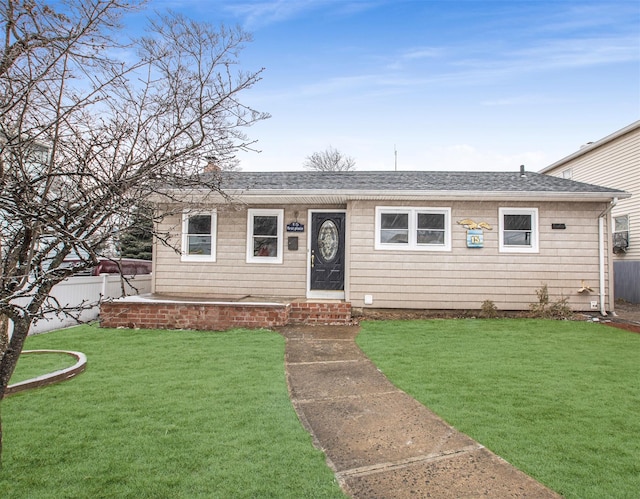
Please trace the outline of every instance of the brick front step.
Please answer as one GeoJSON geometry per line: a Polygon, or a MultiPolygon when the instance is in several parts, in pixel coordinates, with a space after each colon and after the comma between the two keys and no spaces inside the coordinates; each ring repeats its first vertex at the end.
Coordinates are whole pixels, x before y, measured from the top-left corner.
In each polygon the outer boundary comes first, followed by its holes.
{"type": "Polygon", "coordinates": [[[351,324],[351,305],[347,303],[311,303],[303,302],[283,303],[189,302],[180,302],[124,299],[102,303],[100,314],[100,326],[107,328],[188,329],[195,330],[224,330],[236,327],[255,328],[267,328],[291,324],[351,324]]]}
{"type": "Polygon", "coordinates": [[[351,324],[351,304],[343,302],[335,303],[299,302],[295,302],[291,304],[289,315],[289,324],[351,324]]]}

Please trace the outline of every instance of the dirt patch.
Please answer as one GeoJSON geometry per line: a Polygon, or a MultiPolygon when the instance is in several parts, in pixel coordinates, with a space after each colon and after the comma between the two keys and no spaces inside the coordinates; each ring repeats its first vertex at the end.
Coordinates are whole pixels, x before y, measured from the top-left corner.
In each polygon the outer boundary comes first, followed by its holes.
{"type": "MultiPolygon", "coordinates": [[[[353,314],[354,322],[384,320],[408,320],[431,319],[480,319],[485,318],[480,310],[422,310],[400,309],[365,309],[353,314]]],[[[605,325],[640,334],[640,304],[625,304],[616,306],[616,315],[604,318],[598,313],[577,313],[563,320],[584,321],[597,321],[605,325]]],[[[494,318],[537,318],[530,311],[515,311],[511,312],[499,311],[494,318]]]]}
{"type": "MultiPolygon", "coordinates": [[[[367,320],[405,320],[428,319],[470,319],[493,318],[534,318],[537,316],[529,311],[497,311],[493,317],[488,317],[480,310],[437,310],[427,309],[423,310],[411,309],[352,309],[352,316],[356,321],[367,320]]],[[[585,320],[585,314],[577,313],[570,316],[567,320],[585,320]]]]}
{"type": "Polygon", "coordinates": [[[605,322],[606,325],[620,329],[640,334],[640,325],[638,324],[634,324],[623,322],[605,322]]]}

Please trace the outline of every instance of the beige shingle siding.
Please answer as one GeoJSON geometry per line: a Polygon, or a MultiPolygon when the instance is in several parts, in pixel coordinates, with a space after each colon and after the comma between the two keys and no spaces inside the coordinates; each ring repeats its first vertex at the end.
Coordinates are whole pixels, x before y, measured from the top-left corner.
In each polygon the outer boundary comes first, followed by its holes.
{"type": "Polygon", "coordinates": [[[362,307],[365,293],[373,296],[374,306],[386,308],[479,309],[484,300],[493,300],[500,309],[524,310],[537,299],[535,291],[546,283],[553,300],[565,296],[574,310],[590,310],[590,300],[600,301],[597,295],[599,278],[598,237],[598,214],[607,206],[603,203],[578,204],[574,203],[530,203],[466,202],[452,203],[452,252],[374,251],[374,224],[375,202],[355,202],[350,212],[352,226],[359,228],[352,233],[351,245],[350,296],[353,306],[362,307]],[[499,253],[498,207],[523,207],[539,209],[540,251],[536,254],[499,253]],[[466,229],[454,222],[465,218],[487,222],[495,228],[490,231],[484,230],[484,248],[466,248],[466,229]],[[591,295],[577,293],[583,280],[595,290],[591,295]],[[566,223],[566,230],[552,230],[551,223],[566,223]]]}
{"type": "Polygon", "coordinates": [[[560,177],[566,169],[572,169],[572,179],[578,181],[624,190],[633,194],[630,198],[620,200],[612,212],[613,217],[629,214],[630,220],[630,247],[626,254],[613,256],[617,259],[632,260],[640,260],[640,121],[626,133],[597,147],[586,147],[584,153],[570,156],[566,162],[562,162],[550,170],[544,170],[547,174],[560,177]]]}
{"type": "MultiPolygon", "coordinates": [[[[180,256],[170,248],[158,246],[156,257],[156,275],[155,293],[197,297],[223,297],[262,296],[303,297],[306,292],[306,233],[284,234],[284,258],[282,264],[266,264],[246,263],[247,209],[218,209],[217,248],[216,262],[207,262],[197,263],[180,261],[180,256]],[[286,239],[290,235],[299,237],[299,249],[295,251],[286,251],[286,239]]],[[[306,224],[306,207],[288,206],[285,210],[285,224],[293,220],[295,211],[299,211],[299,221],[306,224]]],[[[175,220],[165,220],[164,227],[175,225],[175,220]]],[[[263,208],[266,206],[257,206],[251,208],[263,208]]],[[[176,233],[176,241],[181,236],[176,233]]]]}
{"type": "MultiPolygon", "coordinates": [[[[347,208],[346,298],[356,307],[362,307],[365,293],[373,295],[373,307],[389,308],[478,309],[484,300],[491,299],[501,309],[525,309],[536,300],[535,290],[546,283],[554,300],[565,295],[575,310],[590,310],[590,300],[598,300],[598,215],[606,207],[606,203],[586,203],[450,202],[440,200],[436,202],[403,203],[366,201],[352,201],[347,208]],[[375,250],[375,208],[379,205],[451,207],[452,250],[448,252],[398,251],[375,250]],[[499,253],[498,248],[498,215],[500,207],[539,208],[540,250],[537,254],[499,253]],[[484,248],[474,249],[466,248],[466,229],[455,222],[465,218],[486,222],[494,229],[484,231],[484,248]],[[577,294],[582,279],[595,290],[590,296],[577,294]],[[566,223],[566,230],[551,230],[551,223],[566,223]]],[[[157,246],[155,257],[155,292],[193,297],[238,297],[242,296],[305,297],[307,284],[307,265],[308,209],[341,208],[295,205],[285,206],[285,225],[294,220],[296,210],[300,222],[305,224],[305,233],[284,233],[285,240],[283,264],[263,265],[245,263],[247,210],[218,210],[217,245],[217,261],[208,263],[181,262],[179,254],[161,245],[157,246]],[[299,237],[299,250],[287,251],[286,238],[291,235],[299,237]]],[[[179,217],[165,222],[165,227],[180,227],[179,217]]]]}
{"type": "MultiPolygon", "coordinates": [[[[253,296],[276,297],[305,297],[307,290],[308,209],[347,208],[345,296],[355,306],[364,306],[364,295],[373,295],[373,307],[396,308],[478,309],[484,300],[491,299],[501,309],[526,309],[537,299],[535,291],[547,283],[553,300],[566,296],[575,310],[590,310],[590,301],[598,301],[599,263],[598,240],[598,215],[609,205],[602,200],[617,193],[605,188],[537,174],[522,177],[515,173],[388,172],[354,172],[348,175],[312,175],[306,172],[232,174],[227,180],[251,197],[247,205],[217,207],[217,258],[215,262],[182,262],[173,249],[158,245],[155,250],[154,292],[189,297],[215,298],[253,296]],[[451,209],[452,251],[375,250],[375,206],[439,207],[451,209]],[[284,233],[283,264],[246,263],[247,227],[247,208],[280,208],[284,205],[284,225],[296,219],[307,226],[304,233],[284,233]],[[539,221],[539,253],[500,253],[499,248],[499,211],[501,207],[537,208],[539,221]],[[466,229],[455,222],[467,218],[490,224],[494,229],[485,231],[484,248],[466,248],[466,229]],[[486,201],[482,199],[551,199],[564,201],[510,202],[486,201]],[[288,251],[285,240],[290,236],[298,237],[298,251],[288,251]],[[382,197],[386,199],[435,198],[429,201],[363,201],[382,197]],[[591,295],[576,293],[583,281],[595,290],[591,295]],[[321,202],[331,197],[341,198],[346,205],[329,205],[321,202]],[[566,230],[552,230],[551,223],[566,223],[566,230]],[[577,203],[576,199],[591,199],[595,194],[600,201],[577,203]],[[450,201],[463,195],[470,201],[450,201]]],[[[173,228],[176,244],[180,241],[181,217],[165,220],[164,228],[173,228]]],[[[607,309],[613,306],[608,295],[607,309]]],[[[611,253],[609,240],[605,252],[611,253]]],[[[608,267],[604,276],[609,280],[608,267]]]]}

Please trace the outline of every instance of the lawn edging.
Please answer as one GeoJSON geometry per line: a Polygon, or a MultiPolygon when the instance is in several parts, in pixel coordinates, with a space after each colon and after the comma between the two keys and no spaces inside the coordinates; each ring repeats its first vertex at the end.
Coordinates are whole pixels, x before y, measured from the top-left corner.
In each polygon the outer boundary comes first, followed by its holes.
{"type": "Polygon", "coordinates": [[[86,369],[87,359],[86,355],[81,352],[61,350],[25,350],[20,354],[40,354],[57,353],[70,355],[76,358],[76,363],[72,366],[49,373],[30,379],[7,386],[4,396],[6,397],[26,390],[41,387],[60,382],[65,381],[74,377],[81,373],[86,369]]]}

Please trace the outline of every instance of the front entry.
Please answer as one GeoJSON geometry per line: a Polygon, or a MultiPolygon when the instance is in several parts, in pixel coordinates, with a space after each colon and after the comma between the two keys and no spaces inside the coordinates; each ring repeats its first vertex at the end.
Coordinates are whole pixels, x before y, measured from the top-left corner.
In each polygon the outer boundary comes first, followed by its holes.
{"type": "Polygon", "coordinates": [[[345,269],[345,212],[311,212],[310,267],[310,295],[330,297],[339,294],[344,295],[345,269]]]}

